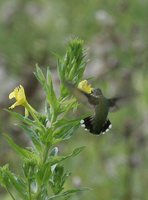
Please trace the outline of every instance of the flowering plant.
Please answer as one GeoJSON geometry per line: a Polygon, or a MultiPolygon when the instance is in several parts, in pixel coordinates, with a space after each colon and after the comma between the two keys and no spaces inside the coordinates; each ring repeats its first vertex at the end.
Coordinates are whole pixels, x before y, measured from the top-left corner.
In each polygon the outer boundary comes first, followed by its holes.
{"type": "MultiPolygon", "coordinates": [[[[58,148],[56,145],[62,141],[70,138],[78,127],[80,119],[78,118],[72,119],[68,119],[68,112],[77,106],[76,100],[70,96],[68,89],[64,86],[64,80],[69,80],[78,85],[82,77],[85,67],[85,56],[83,48],[83,42],[78,39],[74,39],[69,44],[65,55],[63,58],[59,58],[58,63],[58,71],[60,82],[60,94],[58,97],[54,91],[51,73],[49,67],[47,70],[46,77],[40,68],[37,65],[35,75],[42,86],[46,95],[45,110],[44,114],[38,112],[29,104],[23,86],[21,85],[17,87],[10,93],[9,97],[10,99],[15,98],[16,102],[9,108],[13,109],[17,106],[23,106],[25,109],[25,116],[10,110],[7,111],[21,122],[21,127],[32,142],[31,148],[23,148],[15,143],[7,134],[3,134],[9,144],[16,152],[20,157],[22,164],[23,175],[17,175],[11,172],[8,164],[0,168],[0,184],[5,188],[12,198],[14,200],[20,199],[23,200],[44,200],[65,199],[69,199],[72,194],[84,190],[85,188],[65,190],[64,184],[70,174],[69,172],[65,172],[63,161],[75,156],[80,153],[83,147],[76,148],[70,154],[62,156],[58,152],[58,148]]],[[[91,87],[84,82],[79,84],[80,89],[89,91],[90,93],[91,87]]]]}

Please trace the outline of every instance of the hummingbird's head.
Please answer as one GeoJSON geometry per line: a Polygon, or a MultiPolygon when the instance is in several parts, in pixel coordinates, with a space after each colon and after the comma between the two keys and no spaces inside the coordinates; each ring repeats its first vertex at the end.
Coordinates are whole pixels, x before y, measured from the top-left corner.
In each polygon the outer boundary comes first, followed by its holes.
{"type": "Polygon", "coordinates": [[[84,80],[80,82],[79,81],[78,88],[79,89],[88,94],[93,94],[94,96],[98,96],[98,97],[102,95],[102,93],[101,89],[97,88],[99,89],[95,89],[90,85],[92,84],[89,84],[87,80],[84,80]]]}
{"type": "Polygon", "coordinates": [[[94,89],[92,93],[94,96],[99,97],[103,96],[101,89],[97,88],[98,89],[94,89]]]}

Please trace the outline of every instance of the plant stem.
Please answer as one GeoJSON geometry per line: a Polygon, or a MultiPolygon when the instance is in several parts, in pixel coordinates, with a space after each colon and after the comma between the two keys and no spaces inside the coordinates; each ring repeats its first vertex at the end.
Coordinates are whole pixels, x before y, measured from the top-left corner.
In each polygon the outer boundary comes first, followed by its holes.
{"type": "Polygon", "coordinates": [[[17,200],[15,198],[10,191],[6,188],[6,190],[9,194],[13,200],[17,200]]]}
{"type": "Polygon", "coordinates": [[[37,116],[38,113],[37,112],[28,102],[26,105],[26,108],[29,112],[33,118],[39,125],[39,128],[40,126],[43,130],[44,131],[45,131],[45,127],[43,125],[39,120],[37,116]]]}
{"type": "Polygon", "coordinates": [[[28,182],[28,187],[29,199],[30,200],[32,199],[31,194],[31,188],[29,180],[28,182]]]}
{"type": "MultiPolygon", "coordinates": [[[[42,166],[43,165],[44,165],[47,159],[48,153],[51,146],[52,145],[46,144],[43,154],[42,166]]],[[[39,196],[42,189],[43,184],[42,182],[39,186],[39,190],[38,191],[35,199],[38,200],[39,200],[39,196]]],[[[44,175],[43,176],[44,178],[44,175]]]]}
{"type": "Polygon", "coordinates": [[[50,149],[50,145],[48,144],[46,144],[46,145],[43,156],[43,165],[45,163],[47,158],[49,149],[50,149]]]}

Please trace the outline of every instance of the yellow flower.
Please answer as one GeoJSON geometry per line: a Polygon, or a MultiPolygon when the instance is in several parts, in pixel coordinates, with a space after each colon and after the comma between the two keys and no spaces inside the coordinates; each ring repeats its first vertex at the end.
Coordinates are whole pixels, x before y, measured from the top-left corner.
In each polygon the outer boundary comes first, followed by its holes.
{"type": "Polygon", "coordinates": [[[17,87],[13,90],[14,91],[9,94],[9,99],[15,98],[16,100],[16,101],[11,107],[10,105],[10,109],[12,109],[16,107],[17,106],[21,105],[25,107],[27,103],[27,102],[24,89],[22,85],[21,85],[17,87]]]}
{"type": "Polygon", "coordinates": [[[12,109],[16,107],[17,106],[24,106],[25,110],[25,116],[28,117],[29,113],[30,113],[33,118],[38,121],[38,116],[37,118],[38,114],[37,111],[29,104],[26,98],[25,92],[23,86],[21,85],[17,87],[9,94],[9,99],[15,98],[16,100],[16,102],[8,108],[11,109],[12,109]]]}
{"type": "Polygon", "coordinates": [[[21,85],[17,87],[9,94],[9,99],[15,98],[16,100],[16,101],[13,105],[9,107],[9,109],[13,109],[17,106],[21,106],[20,105],[25,107],[25,116],[28,116],[29,114],[29,110],[30,106],[27,101],[24,89],[22,85],[21,85]]]}
{"type": "Polygon", "coordinates": [[[89,94],[92,93],[93,89],[90,84],[89,84],[87,80],[85,80],[81,81],[78,85],[78,89],[79,89],[89,94]]]}

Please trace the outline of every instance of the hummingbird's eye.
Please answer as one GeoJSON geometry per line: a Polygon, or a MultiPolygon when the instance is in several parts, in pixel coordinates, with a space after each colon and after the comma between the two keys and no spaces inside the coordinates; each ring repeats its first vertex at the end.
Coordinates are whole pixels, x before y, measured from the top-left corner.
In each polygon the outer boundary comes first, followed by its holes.
{"type": "Polygon", "coordinates": [[[103,94],[102,93],[101,89],[97,88],[99,89],[94,89],[92,94],[95,96],[99,96],[103,94]]]}

